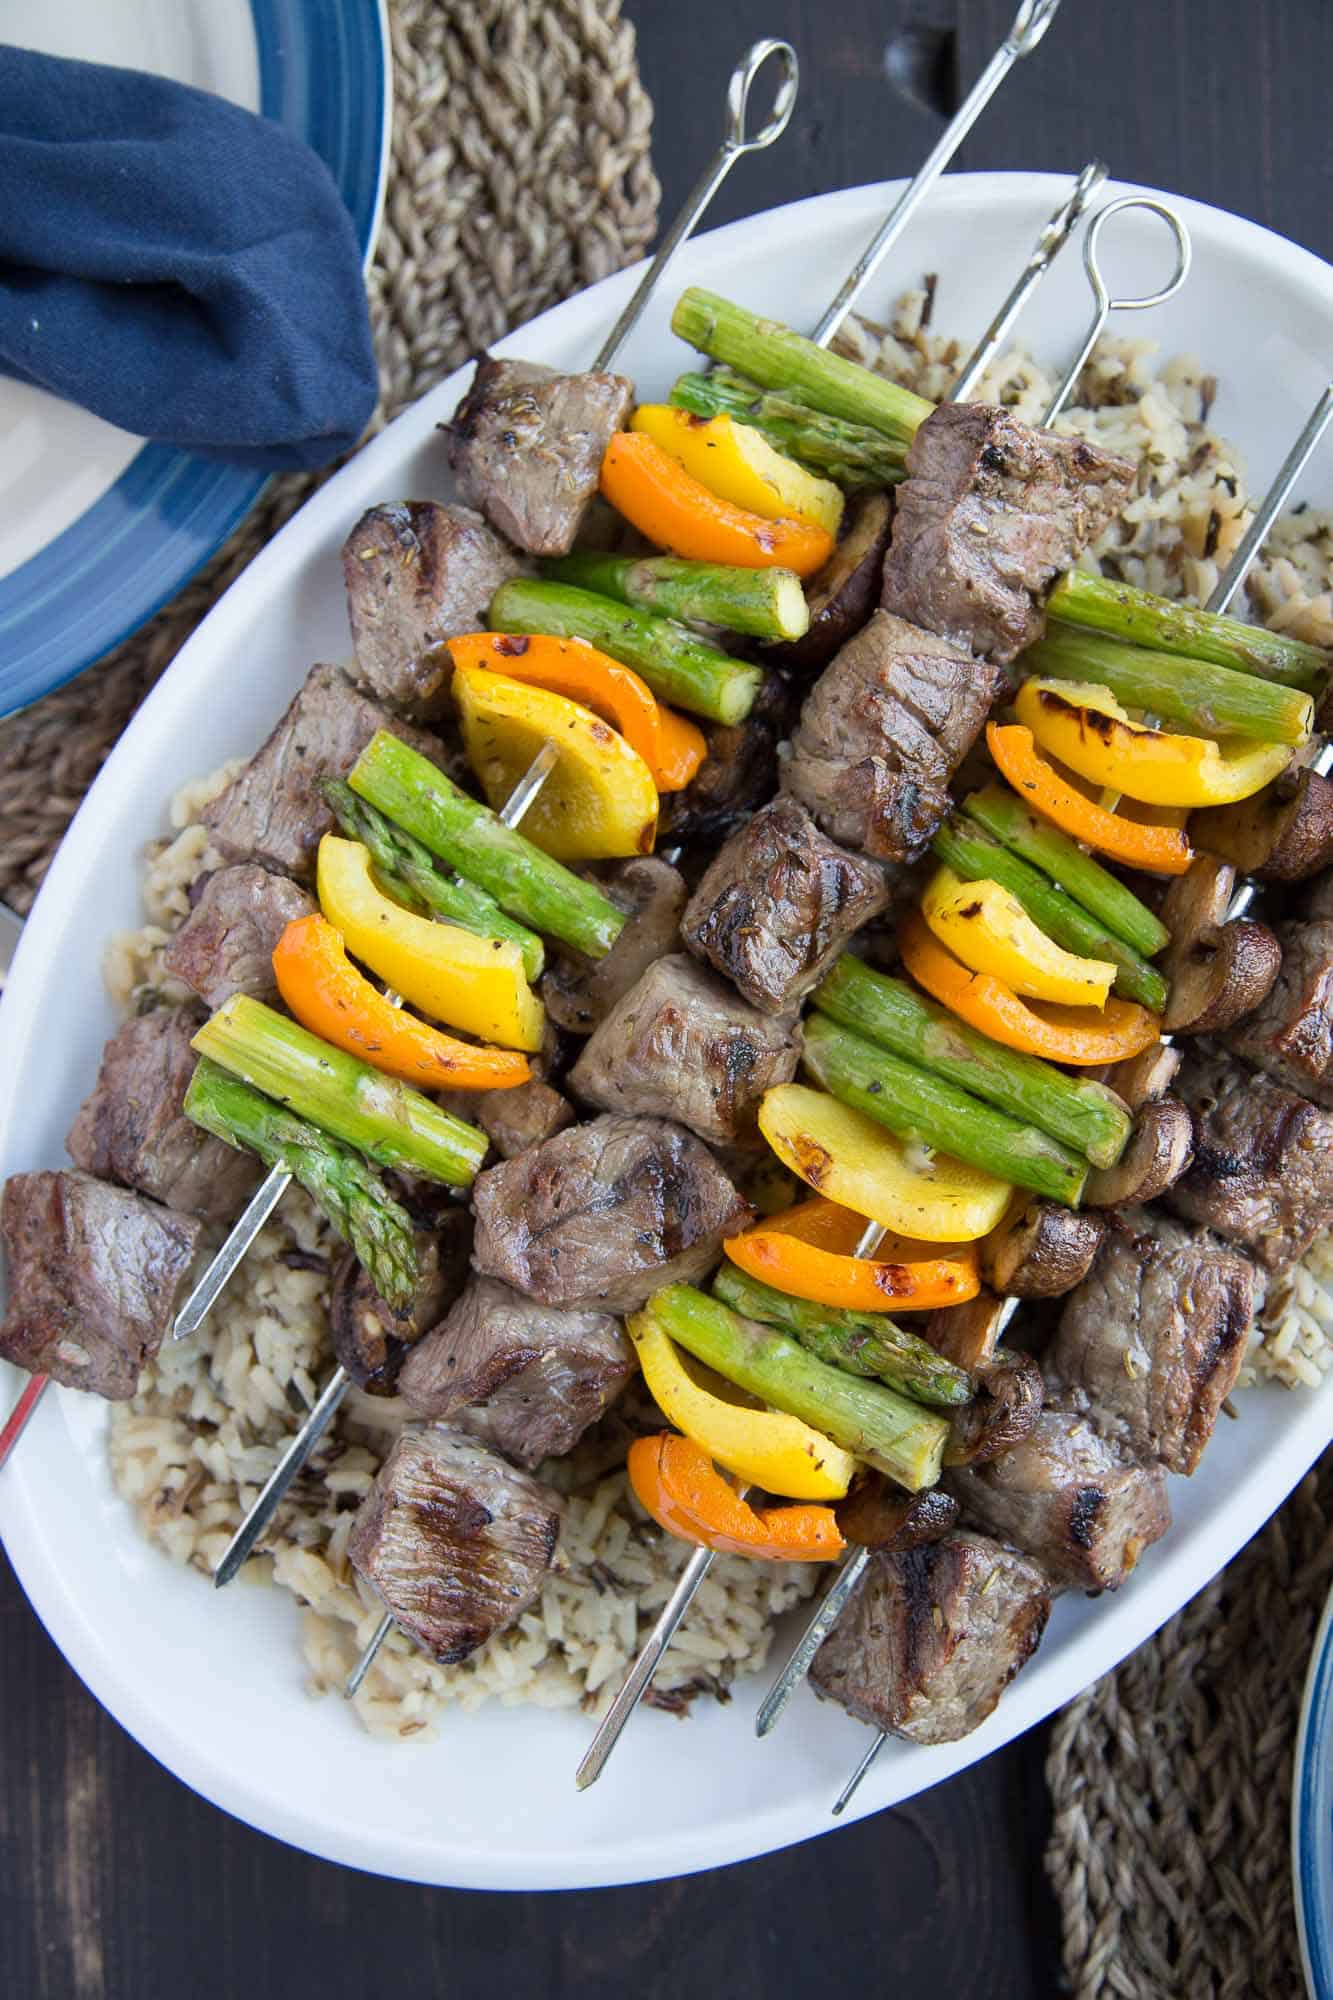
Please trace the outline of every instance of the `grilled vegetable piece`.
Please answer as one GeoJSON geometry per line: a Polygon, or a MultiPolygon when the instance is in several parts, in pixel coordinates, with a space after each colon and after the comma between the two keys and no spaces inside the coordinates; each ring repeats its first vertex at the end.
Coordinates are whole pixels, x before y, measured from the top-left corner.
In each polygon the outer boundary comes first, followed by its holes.
{"type": "Polygon", "coordinates": [[[1192,853],[1184,833],[1176,826],[1144,823],[1106,809],[1086,797],[1035,747],[1032,731],[1024,726],[987,724],[986,742],[999,771],[1033,808],[1065,834],[1126,865],[1156,874],[1179,875],[1188,867],[1192,853]]]}
{"type": "Polygon", "coordinates": [[[205,875],[183,925],[171,935],[163,952],[164,970],[193,989],[211,1011],[239,991],[271,1003],[279,997],[272,967],[272,953],[288,922],[315,912],[313,900],[291,880],[251,864],[234,864],[205,875]]]}
{"type": "Polygon", "coordinates": [[[1333,1116],[1297,1094],[1222,1057],[1190,1049],[1175,1087],[1193,1116],[1195,1153],[1191,1169],[1171,1190],[1169,1204],[1177,1213],[1206,1226],[1248,1250],[1270,1271],[1281,1271],[1304,1255],[1317,1236],[1327,1230],[1333,1207],[1333,1116]]]}
{"type": "Polygon", "coordinates": [[[709,725],[704,729],[708,750],[704,763],[690,785],[665,799],[659,825],[659,843],[689,846],[700,858],[712,855],[730,834],[768,801],[778,788],[779,746],[789,733],[793,711],[792,690],[783,675],[767,668],[758,695],[745,720],[735,725],[709,725]]]}
{"type": "Polygon", "coordinates": [[[1201,855],[1172,886],[1163,904],[1163,917],[1173,936],[1162,963],[1171,984],[1164,1024],[1169,1031],[1216,1032],[1232,1025],[1260,1004],[1276,980],[1281,964],[1281,947],[1265,925],[1246,917],[1229,924],[1225,919],[1235,885],[1235,872],[1229,865],[1201,855]]]}
{"type": "Polygon", "coordinates": [[[795,517],[772,520],[716,495],[649,436],[623,431],[612,439],[602,463],[600,480],[602,495],[645,537],[667,553],[694,560],[734,563],[743,566],[788,568],[803,577],[818,569],[830,552],[834,541],[828,529],[795,517]]]}
{"type": "Polygon", "coordinates": [[[737,565],[691,561],[673,557],[625,557],[577,550],[545,568],[550,579],[672,619],[710,624],[765,640],[799,641],[808,629],[812,618],[796,572],[776,568],[756,569],[737,565]]]}
{"type": "Polygon", "coordinates": [[[470,1220],[460,1208],[442,1220],[449,1226],[439,1230],[416,1230],[418,1280],[410,1301],[397,1310],[378,1290],[372,1276],[349,1250],[335,1270],[329,1305],[329,1323],[335,1354],[358,1388],[378,1397],[396,1395],[399,1370],[411,1349],[436,1322],[465,1280],[470,1243],[470,1220]]]}
{"type": "Polygon", "coordinates": [[[1168,601],[1119,581],[1073,568],[1059,580],[1046,604],[1051,620],[1104,633],[1136,645],[1215,664],[1314,694],[1322,688],[1328,669],[1328,658],[1318,647],[1239,619],[1216,614],[1179,600],[1168,601]]]}
{"type": "Polygon", "coordinates": [[[977,1259],[972,1245],[937,1246],[884,1233],[869,1255],[856,1254],[866,1228],[865,1219],[819,1196],[768,1216],[724,1245],[729,1259],[752,1278],[796,1299],[864,1314],[882,1313],[891,1309],[921,1311],[966,1299],[978,1290],[977,1259]]]}
{"type": "Polygon", "coordinates": [[[869,619],[878,598],[881,571],[891,525],[891,502],[887,492],[875,491],[860,494],[850,505],[842,536],[823,566],[807,580],[808,631],[773,651],[783,665],[806,671],[823,666],[869,619]]]}
{"type": "Polygon", "coordinates": [[[642,857],[615,865],[603,874],[602,887],[624,926],[606,956],[593,960],[559,953],[543,980],[542,993],[551,1019],[571,1033],[587,1036],[655,961],[678,948],[680,919],[686,903],[687,888],[678,870],[658,857],[642,857]]]}
{"type": "Polygon", "coordinates": [[[1239,873],[1267,881],[1299,881],[1316,874],[1333,862],[1333,782],[1314,771],[1292,765],[1268,787],[1240,803],[1203,809],[1190,817],[1191,834],[1200,849],[1233,864],[1239,873]]]}
{"type": "Polygon", "coordinates": [[[1021,995],[1064,1005],[1103,1007],[1116,973],[1115,962],[1067,952],[1034,923],[1015,894],[991,877],[963,881],[949,866],[941,866],[929,880],[922,898],[921,913],[937,938],[973,971],[995,976],[1021,995]]]}
{"type": "Polygon", "coordinates": [[[1178,1100],[1168,1096],[1144,1105],[1138,1113],[1130,1143],[1118,1163],[1090,1175],[1084,1198],[1093,1209],[1117,1209],[1128,1203],[1143,1204],[1157,1199],[1188,1170],[1194,1151],[1193,1125],[1189,1114],[1178,1100]]]}
{"type": "MultiPolygon", "coordinates": [[[[1128,887],[1058,829],[1034,816],[1014,793],[997,783],[971,794],[964,802],[964,813],[1021,860],[1042,872],[1070,899],[1133,949],[1142,958],[1153,958],[1170,942],[1167,928],[1128,887]]],[[[1022,896],[1017,878],[1010,878],[1007,884],[1022,896]]],[[[1036,909],[1028,912],[1041,921],[1036,909]]],[[[993,862],[986,872],[995,874],[993,862]]],[[[957,872],[964,872],[954,860],[957,872]]]]}
{"type": "Polygon", "coordinates": [[[1143,1106],[1167,1096],[1182,1060],[1181,1049],[1158,1041],[1138,1055],[1117,1064],[1106,1077],[1107,1086],[1135,1113],[1143,1106]]]}
{"type": "Polygon", "coordinates": [[[847,1496],[834,1507],[838,1525],[847,1542],[874,1550],[898,1554],[940,1540],[956,1525],[960,1509],[956,1500],[939,1488],[908,1496],[877,1473],[862,1471],[853,1482],[847,1496]]]}
{"type": "Polygon", "coordinates": [[[982,1464],[1014,1448],[1030,1435],[1043,1407],[1044,1389],[1041,1370],[1030,1355],[1005,1347],[994,1354],[973,1373],[973,1400],[955,1415],[944,1457],[947,1466],[982,1464]]]}
{"type": "Polygon", "coordinates": [[[981,1269],[986,1283],[998,1294],[1026,1298],[1054,1297],[1072,1289],[1088,1272],[1101,1240],[1104,1225],[1097,1215],[1078,1214],[1058,1204],[1038,1199],[1017,1204],[981,1246],[981,1269]]]}
{"type": "Polygon", "coordinates": [[[1025,654],[1023,667],[1043,679],[1104,686],[1125,705],[1186,726],[1203,735],[1244,737],[1259,742],[1301,744],[1310,736],[1314,705],[1309,693],[1262,679],[1230,667],[1170,653],[1148,651],[1101,635],[1056,627],[1025,654]]]}
{"type": "Polygon", "coordinates": [[[687,373],[680,376],[670,391],[669,402],[705,419],[727,411],[761,433],[775,449],[853,494],[867,488],[880,489],[903,477],[906,446],[867,425],[831,416],[777,390],[767,390],[733,370],[719,366],[707,374],[687,373]]]}
{"type": "Polygon", "coordinates": [[[1002,1331],[1001,1318],[1005,1308],[1003,1299],[983,1289],[975,1298],[960,1305],[939,1309],[926,1320],[924,1331],[928,1344],[970,1375],[994,1355],[1002,1331]]]}
{"type": "Polygon", "coordinates": [[[811,474],[798,463],[775,450],[758,430],[723,412],[703,421],[671,404],[640,404],[631,418],[630,430],[648,436],[714,495],[772,521],[802,521],[820,527],[835,539],[841,526],[844,502],[837,485],[811,474]]]}
{"type": "Polygon", "coordinates": [[[1013,705],[1018,724],[1029,729],[1037,745],[1084,780],[1150,806],[1191,808],[1243,799],[1272,781],[1291,761],[1289,745],[1238,738],[1221,747],[1209,737],[1173,733],[1132,722],[1105,686],[1032,679],[1023,683],[1013,705]]]}
{"type": "Polygon", "coordinates": [[[664,1433],[634,1440],[626,1463],[632,1488],[643,1507],[659,1525],[680,1539],[723,1553],[773,1561],[835,1560],[845,1546],[832,1509],[826,1505],[802,1504],[755,1508],[717,1472],[708,1454],[690,1439],[664,1433]]]}

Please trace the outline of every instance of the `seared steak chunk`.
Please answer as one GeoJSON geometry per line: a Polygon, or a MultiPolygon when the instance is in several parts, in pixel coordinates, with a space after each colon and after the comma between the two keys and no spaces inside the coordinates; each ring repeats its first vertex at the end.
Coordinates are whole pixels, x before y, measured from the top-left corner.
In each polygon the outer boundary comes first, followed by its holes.
{"type": "Polygon", "coordinates": [[[719,843],[747,815],[772,796],[777,786],[779,741],[787,734],[795,712],[792,686],[778,673],[768,672],[748,716],[736,725],[706,724],[707,756],[694,779],[679,792],[662,795],[658,844],[719,843]]]}
{"type": "Polygon", "coordinates": [[[449,457],[462,497],[480,510],[511,542],[539,556],[556,556],[571,550],[585,511],[597,491],[601,462],[613,433],[624,426],[633,400],[633,384],[624,377],[604,372],[560,373],[542,364],[481,356],[471,386],[448,426],[449,457]]]}
{"type": "Polygon", "coordinates": [[[879,610],[864,628],[843,646],[806,698],[781,779],[782,790],[798,798],[831,838],[881,859],[899,862],[919,857],[950,810],[949,779],[980,733],[1001,680],[997,670],[943,639],[879,610]]]}
{"type": "Polygon", "coordinates": [[[1328,1110],[1333,1110],[1333,918],[1297,920],[1278,926],[1283,957],[1277,980],[1260,1006],[1225,1037],[1230,1049],[1283,1084],[1328,1110]]]}
{"type": "Polygon", "coordinates": [[[1195,1153],[1190,1171],[1171,1188],[1168,1200],[1177,1213],[1204,1224],[1246,1249],[1271,1271],[1281,1271],[1304,1255],[1315,1239],[1333,1223],[1333,1115],[1266,1077],[1250,1073],[1224,1058],[1193,1049],[1182,1068],[1175,1088],[1194,1119],[1195,1153]]]}
{"type": "Polygon", "coordinates": [[[729,839],[709,867],[685,910],[682,932],[690,949],[731,980],[751,1004],[770,1015],[793,1009],[823,976],[854,932],[886,907],[890,896],[881,869],[848,852],[820,833],[803,807],[792,798],[779,798],[761,809],[729,839]]]}
{"type": "Polygon", "coordinates": [[[574,1121],[574,1109],[560,1092],[536,1076],[514,1089],[450,1093],[442,1099],[449,1111],[482,1128],[501,1157],[507,1160],[538,1145],[574,1121]]]}
{"type": "Polygon", "coordinates": [[[199,1223],[85,1174],[64,1170],[13,1175],[4,1187],[0,1224],[7,1266],[8,1305],[0,1330],[0,1357],[66,1385],[119,1401],[135,1395],[142,1364],[156,1353],[172,1321],[177,1291],[192,1261],[200,1233],[199,1223]]]}
{"type": "Polygon", "coordinates": [[[279,994],[271,956],[288,923],[315,912],[315,902],[293,882],[253,864],[239,864],[219,869],[207,877],[187,919],[169,941],[163,956],[167,971],[193,989],[211,1011],[220,1007],[239,992],[275,1005],[279,994]]]}
{"type": "Polygon", "coordinates": [[[472,1258],[478,1272],[501,1279],[544,1304],[566,1307],[595,1304],[618,1313],[638,1308],[661,1284],[696,1281],[716,1262],[723,1237],[744,1227],[752,1212],[703,1144],[679,1126],[659,1118],[606,1115],[560,1133],[530,1153],[480,1173],[472,1188],[477,1227],[472,1258]]]}
{"type": "Polygon", "coordinates": [[[649,965],[677,947],[680,921],[687,895],[685,882],[676,869],[660,859],[645,856],[620,863],[599,880],[605,895],[630,917],[609,953],[600,962],[567,953],[556,953],[541,983],[541,993],[549,1014],[556,1025],[579,1035],[589,1035],[613,1005],[631,989],[649,965]]]}
{"type": "Polygon", "coordinates": [[[425,1650],[444,1665],[460,1662],[515,1621],[537,1596],[555,1551],[563,1512],[559,1496],[473,1438],[438,1427],[409,1428],[400,1435],[358,1511],[348,1543],[348,1557],[398,1623],[425,1650]]]}
{"type": "Polygon", "coordinates": [[[335,1356],[359,1388],[380,1396],[396,1393],[398,1373],[411,1346],[434,1325],[466,1281],[471,1232],[469,1216],[455,1208],[438,1235],[423,1231],[417,1233],[419,1277],[415,1295],[407,1307],[397,1311],[378,1293],[368,1273],[349,1252],[335,1271],[329,1314],[335,1356]]]}
{"type": "Polygon", "coordinates": [[[318,842],[335,824],[320,789],[323,778],[344,776],[378,728],[389,729],[438,764],[443,758],[443,748],[433,737],[396,721],[358,691],[339,667],[316,664],[265,743],[222,794],[200,814],[219,850],[230,860],[255,860],[266,868],[304,880],[313,877],[318,842]]]}
{"type": "Polygon", "coordinates": [[[767,1088],[793,1079],[799,1058],[800,1034],[794,1013],[779,1017],[763,1014],[684,954],[673,954],[650,967],[594,1032],[570,1074],[570,1087],[579,1098],[603,1110],[673,1116],[709,1141],[728,1142],[754,1134],[759,1101],[767,1088]]]}
{"type": "Polygon", "coordinates": [[[907,457],[908,478],[897,488],[892,535],[885,563],[881,602],[886,609],[1003,666],[1042,634],[1045,597],[1054,583],[1117,516],[1135,488],[1136,467],[1083,438],[1065,437],[1023,424],[1001,407],[947,403],[934,411],[916,433],[907,457]]]}
{"type": "Polygon", "coordinates": [[[633,1352],[616,1318],[593,1310],[564,1311],[541,1305],[491,1278],[474,1277],[441,1324],[411,1350],[400,1373],[398,1390],[416,1415],[448,1420],[499,1449],[517,1464],[532,1469],[548,1457],[566,1454],[618,1397],[635,1368],[633,1352]]]}
{"type": "Polygon", "coordinates": [[[451,636],[484,630],[490,600],[501,584],[528,568],[472,509],[427,501],[378,505],[365,512],[343,545],[342,565],[359,680],[392,709],[423,721],[439,715],[446,704],[452,667],[446,642],[451,636]]]}
{"type": "Polygon", "coordinates": [[[231,1221],[248,1200],[261,1174],[256,1160],[206,1133],[183,1115],[183,1100],[197,1060],[189,1043],[200,1022],[188,1008],[163,1007],[126,1022],[105,1046],[95,1087],[81,1107],[66,1143],[71,1160],[84,1171],[135,1189],[175,1209],[212,1221],[231,1221]]]}
{"type": "Polygon", "coordinates": [[[916,1743],[935,1744],[960,1740],[993,1712],[1005,1687],[1036,1650],[1049,1615],[1051,1600],[1046,1580],[1031,1562],[981,1535],[961,1529],[932,1544],[905,1552],[873,1554],[848,1608],[815,1657],[810,1676],[818,1694],[838,1700],[856,1718],[916,1743]]]}
{"type": "Polygon", "coordinates": [[[1186,1475],[1194,1470],[1239,1372],[1253,1311],[1256,1275],[1250,1262],[1199,1230],[1188,1230],[1152,1210],[1129,1209],[1111,1219],[1091,1273],[1067,1299],[1047,1362],[1047,1373],[1060,1400],[1091,1419],[1135,1457],[1186,1475]]]}
{"type": "Polygon", "coordinates": [[[1142,1465],[1129,1458],[1079,1414],[1047,1408],[1026,1440],[984,1465],[949,1472],[946,1482],[970,1521],[1035,1558],[1053,1584],[1090,1591],[1117,1588],[1130,1573],[1143,1550],[1161,1538],[1171,1523],[1165,1476],[1159,1464],[1142,1465]]]}

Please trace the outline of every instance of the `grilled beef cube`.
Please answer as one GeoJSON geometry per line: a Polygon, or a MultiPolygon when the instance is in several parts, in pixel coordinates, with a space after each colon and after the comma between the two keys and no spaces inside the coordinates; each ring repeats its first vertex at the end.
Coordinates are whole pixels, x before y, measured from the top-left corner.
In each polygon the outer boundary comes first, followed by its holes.
{"type": "Polygon", "coordinates": [[[436,1322],[466,1282],[471,1233],[469,1216],[456,1208],[439,1234],[419,1230],[416,1237],[419,1273],[415,1295],[406,1307],[398,1311],[378,1293],[369,1275],[350,1252],[341,1261],[335,1273],[329,1309],[330,1327],[336,1358],[358,1387],[378,1396],[396,1394],[398,1374],[407,1352],[436,1322]]]}
{"type": "Polygon", "coordinates": [[[1046,1580],[1031,1561],[983,1536],[961,1529],[932,1544],[905,1552],[873,1554],[847,1609],[814,1658],[810,1679],[820,1695],[837,1700],[857,1719],[916,1743],[937,1744],[959,1740],[981,1724],[994,1710],[1004,1689],[1035,1651],[1049,1616],[1051,1600],[1046,1580]]]}
{"type": "Polygon", "coordinates": [[[1278,979],[1261,1005],[1225,1037],[1228,1047],[1282,1084],[1333,1112],[1333,918],[1284,922],[1278,930],[1283,956],[1278,979]]]}
{"type": "Polygon", "coordinates": [[[482,1128],[501,1157],[508,1160],[540,1144],[574,1121],[574,1110],[565,1097],[545,1081],[535,1077],[514,1089],[450,1093],[442,1100],[450,1111],[482,1128]]]}
{"type": "Polygon", "coordinates": [[[636,1309],[662,1284],[697,1281],[717,1262],[722,1239],[744,1226],[753,1213],[704,1145],[678,1125],[659,1118],[606,1115],[558,1134],[530,1153],[480,1173],[472,1190],[477,1227],[472,1262],[483,1275],[497,1277],[544,1304],[565,1307],[595,1304],[617,1313],[636,1309]]]}
{"type": "Polygon", "coordinates": [[[826,972],[854,932],[888,906],[889,893],[881,870],[826,839],[794,798],[779,798],[761,809],[729,839],[709,867],[685,910],[682,931],[689,949],[731,980],[750,1003],[765,1013],[780,1014],[795,1008],[826,972]]]}
{"type": "Polygon", "coordinates": [[[1116,1589],[1128,1576],[1143,1550],[1162,1537],[1171,1523],[1165,1476],[1160,1464],[1141,1464],[1128,1457],[1079,1414],[1047,1408],[1026,1440],[985,1464],[949,1472],[946,1483],[969,1521],[1033,1557],[1056,1586],[1091,1591],[1116,1589]]]}
{"type": "Polygon", "coordinates": [[[908,478],[897,488],[892,535],[884,568],[881,602],[886,609],[1003,666],[1044,630],[1044,601],[1052,585],[1119,514],[1135,487],[1136,467],[1088,441],[1026,426],[1000,407],[948,403],[935,410],[917,432],[907,457],[908,478]]]}
{"type": "Polygon", "coordinates": [[[105,1045],[95,1087],[81,1107],[65,1144],[75,1167],[151,1196],[169,1207],[209,1221],[231,1221],[256,1187],[261,1170],[254,1159],[202,1131],[185,1116],[182,1105],[197,1059],[190,1043],[200,1022],[190,1008],[163,1007],[126,1022],[105,1045]]]}
{"type": "Polygon", "coordinates": [[[688,896],[684,879],[673,866],[655,857],[629,859],[608,872],[599,883],[607,897],[630,918],[610,951],[600,962],[558,952],[541,981],[541,994],[552,1021],[569,1032],[587,1036],[655,961],[678,947],[680,919],[688,896]]]}
{"type": "Polygon", "coordinates": [[[728,836],[738,823],[773,796],[777,786],[779,742],[787,735],[794,716],[794,696],[790,684],[778,673],[768,672],[748,716],[736,725],[706,725],[707,755],[696,777],[679,792],[663,795],[658,845],[704,843],[716,844],[728,836]]]}
{"type": "Polygon", "coordinates": [[[653,964],[593,1033],[568,1078],[574,1094],[601,1110],[674,1116],[706,1140],[724,1143],[752,1136],[756,1128],[758,1104],[765,1090],[794,1077],[800,1053],[800,1032],[794,1013],[778,1017],[760,1012],[685,954],[674,954],[653,964]]]}
{"type": "Polygon", "coordinates": [[[537,1303],[492,1278],[473,1278],[441,1324],[411,1350],[400,1372],[399,1391],[415,1415],[448,1420],[500,1450],[526,1469],[569,1451],[619,1396],[636,1367],[631,1346],[614,1316],[594,1310],[561,1311],[537,1303]]]}
{"type": "Polygon", "coordinates": [[[447,428],[449,458],[462,498],[482,510],[492,525],[517,546],[541,557],[565,554],[572,548],[587,508],[596,493],[602,459],[614,432],[624,427],[633,401],[633,383],[621,376],[604,372],[564,374],[543,365],[482,355],[472,384],[447,428]]]}
{"type": "Polygon", "coordinates": [[[951,643],[881,610],[834,657],[807,697],[781,779],[782,790],[798,798],[832,839],[883,860],[902,862],[921,856],[951,807],[949,779],[979,735],[1000,684],[999,671],[951,643]]]}
{"type": "Polygon", "coordinates": [[[254,864],[239,864],[219,869],[207,877],[187,919],[169,941],[164,953],[165,970],[194,990],[209,1009],[214,1011],[239,992],[275,1005],[279,997],[271,956],[288,923],[315,912],[317,905],[299,886],[254,864]]]}
{"type": "Polygon", "coordinates": [[[191,1264],[201,1231],[198,1222],[86,1174],[63,1170],[16,1174],[5,1184],[0,1220],[8,1277],[8,1305],[0,1330],[0,1357],[61,1383],[118,1401],[135,1395],[142,1366],[157,1351],[172,1322],[177,1291],[191,1264]]]}
{"type": "Polygon", "coordinates": [[[1189,1230],[1152,1210],[1128,1209],[1111,1219],[1090,1275],[1067,1298],[1047,1361],[1047,1373],[1061,1402],[1093,1418],[1099,1428],[1142,1461],[1158,1461],[1170,1471],[1186,1474],[1194,1471],[1241,1365],[1254,1306],[1255,1274],[1252,1263],[1199,1230],[1189,1230]]]}
{"type": "Polygon", "coordinates": [[[1333,1217],[1333,1115],[1264,1076],[1255,1075],[1220,1056],[1192,1050],[1179,1075],[1175,1089],[1193,1116],[1195,1149],[1191,1170],[1172,1187],[1166,1199],[1178,1214],[1205,1225],[1251,1253],[1271,1272],[1283,1270],[1303,1256],[1333,1217]]]}
{"type": "Polygon", "coordinates": [[[320,789],[323,778],[344,776],[378,728],[389,729],[438,764],[444,753],[438,740],[396,720],[359,692],[339,667],[317,664],[264,744],[223,793],[200,814],[220,852],[230,860],[255,860],[266,868],[304,880],[312,878],[320,839],[335,826],[320,789]]]}
{"type": "Polygon", "coordinates": [[[442,1664],[457,1664],[515,1621],[537,1596],[554,1555],[562,1516],[560,1496],[475,1439],[439,1426],[406,1429],[399,1437],[358,1510],[347,1546],[350,1560],[403,1630],[442,1664]]]}
{"type": "Polygon", "coordinates": [[[397,712],[423,721],[439,715],[446,705],[452,666],[446,642],[452,636],[485,629],[490,600],[501,584],[529,568],[472,509],[427,501],[378,505],[362,516],[343,545],[342,564],[358,677],[373,694],[397,712]]]}

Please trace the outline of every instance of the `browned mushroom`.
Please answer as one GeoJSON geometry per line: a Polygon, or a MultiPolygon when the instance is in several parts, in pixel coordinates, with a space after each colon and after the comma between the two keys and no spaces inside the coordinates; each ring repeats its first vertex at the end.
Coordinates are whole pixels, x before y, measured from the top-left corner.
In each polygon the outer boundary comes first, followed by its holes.
{"type": "Polygon", "coordinates": [[[803,670],[822,668],[847,639],[865,624],[880,592],[882,563],[889,538],[892,504],[886,491],[865,492],[849,504],[844,532],[827,561],[809,580],[806,593],[810,609],[810,627],[800,639],[778,644],[768,649],[781,663],[803,670]]]}
{"type": "Polygon", "coordinates": [[[963,1303],[937,1309],[928,1316],[922,1329],[925,1340],[948,1359],[969,1372],[974,1371],[993,1355],[1000,1331],[1000,1318],[1004,1305],[1003,1299],[983,1289],[972,1299],[963,1303]]]}
{"type": "Polygon", "coordinates": [[[1104,1226],[1099,1217],[1075,1212],[1059,1203],[1033,1198],[1012,1209],[1009,1214],[981,1245],[981,1272],[986,1283],[996,1292],[1024,1298],[1054,1297],[1070,1290],[1087,1274],[1100,1242],[1104,1226]]]}
{"type": "Polygon", "coordinates": [[[937,1488],[909,1495],[877,1473],[866,1471],[856,1477],[846,1497],[835,1505],[838,1526],[847,1542],[897,1554],[940,1539],[955,1525],[960,1511],[957,1501],[937,1488]]]}
{"type": "Polygon", "coordinates": [[[1113,1066],[1103,1079],[1132,1111],[1137,1111],[1144,1105],[1164,1097],[1170,1088],[1182,1060],[1182,1052],[1168,1043],[1159,1042],[1152,1045],[1146,1050],[1113,1066]]]}
{"type": "Polygon", "coordinates": [[[1260,793],[1234,804],[1197,810],[1190,819],[1190,839],[1198,848],[1235,866],[1240,872],[1267,881],[1296,881],[1308,878],[1333,862],[1333,782],[1310,769],[1291,766],[1260,793]]]}
{"type": "Polygon", "coordinates": [[[1275,981],[1281,966],[1281,948],[1269,927],[1249,918],[1225,922],[1237,873],[1229,863],[1202,854],[1171,884],[1160,914],[1172,937],[1161,964],[1171,986],[1163,1024],[1169,1032],[1216,1032],[1235,1023],[1261,1003],[1275,981]]]}
{"type": "Polygon", "coordinates": [[[1094,1208],[1117,1208],[1130,1203],[1144,1204],[1158,1197],[1186,1171],[1193,1156],[1193,1122],[1189,1110],[1176,1098],[1168,1097],[1143,1105],[1127,1148],[1116,1166],[1092,1172],[1085,1187],[1084,1200],[1094,1208]]]}
{"type": "Polygon", "coordinates": [[[1043,1377],[1034,1358],[1016,1349],[998,1352],[976,1374],[974,1400],[957,1412],[951,1424],[949,1440],[945,1448],[945,1463],[953,1466],[979,1464],[999,1456],[1032,1434],[1044,1402],[1043,1377]]]}

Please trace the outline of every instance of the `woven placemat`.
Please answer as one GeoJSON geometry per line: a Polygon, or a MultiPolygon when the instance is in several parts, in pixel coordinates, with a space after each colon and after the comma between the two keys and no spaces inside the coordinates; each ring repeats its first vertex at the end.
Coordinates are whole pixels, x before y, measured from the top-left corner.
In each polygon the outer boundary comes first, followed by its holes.
{"type": "MultiPolygon", "coordinates": [[[[638,78],[633,27],[621,17],[619,0],[394,0],[391,9],[395,79],[393,150],[385,214],[369,287],[382,394],[374,430],[484,345],[563,298],[641,256],[655,233],[659,193],[649,153],[651,106],[638,78]]],[[[274,479],[259,506],[202,573],[151,623],[82,677],[0,726],[0,898],[25,913],[75,809],[138,704],[224,589],[320,481],[307,474],[274,479]]]]}

